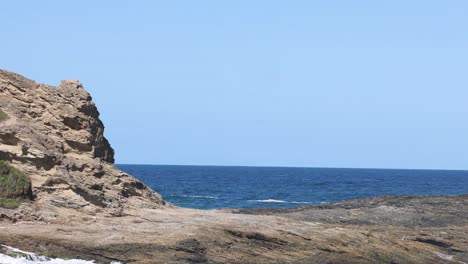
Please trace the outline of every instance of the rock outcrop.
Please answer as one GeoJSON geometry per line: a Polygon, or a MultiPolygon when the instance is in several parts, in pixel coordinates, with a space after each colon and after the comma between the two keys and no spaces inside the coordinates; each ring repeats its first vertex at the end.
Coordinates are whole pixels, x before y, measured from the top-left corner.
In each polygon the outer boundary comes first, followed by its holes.
{"type": "Polygon", "coordinates": [[[33,204],[42,208],[41,210],[49,209],[53,211],[58,208],[72,208],[91,213],[104,212],[119,214],[126,208],[157,208],[165,204],[161,196],[136,179],[114,167],[114,151],[104,136],[104,126],[99,117],[99,113],[89,93],[85,90],[80,82],[72,80],[64,81],[57,87],[37,83],[15,73],[0,70],[0,158],[30,177],[32,185],[33,204]]]}

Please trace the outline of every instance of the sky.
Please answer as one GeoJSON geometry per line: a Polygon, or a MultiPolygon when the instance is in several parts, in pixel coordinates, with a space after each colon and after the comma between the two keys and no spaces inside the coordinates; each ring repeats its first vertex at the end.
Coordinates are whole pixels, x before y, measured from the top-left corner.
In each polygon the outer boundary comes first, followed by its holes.
{"type": "Polygon", "coordinates": [[[358,0],[308,1],[241,0],[231,1],[98,1],[20,0],[3,2],[1,6],[0,68],[16,72],[42,83],[57,85],[64,79],[79,79],[93,96],[106,126],[105,134],[116,151],[116,162],[130,164],[223,165],[387,168],[468,169],[468,2],[463,0],[438,1],[424,0],[362,1],[358,0]]]}

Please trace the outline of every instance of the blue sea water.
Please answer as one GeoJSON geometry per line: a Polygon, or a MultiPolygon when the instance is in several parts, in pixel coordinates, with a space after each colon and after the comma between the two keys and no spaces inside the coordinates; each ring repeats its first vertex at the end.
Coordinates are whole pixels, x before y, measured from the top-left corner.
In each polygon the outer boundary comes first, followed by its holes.
{"type": "Polygon", "coordinates": [[[315,168],[261,167],[190,166],[149,165],[116,165],[122,170],[136,177],[161,194],[168,201],[176,205],[183,207],[206,209],[222,208],[293,207],[310,204],[317,204],[364,197],[384,195],[455,195],[468,193],[468,171],[426,170],[353,169],[315,168]]]}

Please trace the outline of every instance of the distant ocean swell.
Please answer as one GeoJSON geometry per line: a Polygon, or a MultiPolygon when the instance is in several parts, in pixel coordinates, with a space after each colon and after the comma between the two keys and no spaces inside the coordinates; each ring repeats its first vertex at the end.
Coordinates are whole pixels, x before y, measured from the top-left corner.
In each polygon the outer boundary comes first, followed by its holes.
{"type": "MultiPolygon", "coordinates": [[[[314,204],[311,202],[291,201],[288,201],[277,199],[265,199],[261,200],[245,200],[249,202],[266,203],[280,203],[299,204],[314,204]]],[[[192,195],[171,195],[173,194],[169,195],[166,197],[179,198],[183,198],[204,199],[219,199],[221,198],[212,196],[192,195]]]]}
{"type": "Polygon", "coordinates": [[[168,197],[185,198],[206,199],[218,199],[218,197],[208,196],[192,195],[168,195],[168,197]]]}
{"type": "MultiPolygon", "coordinates": [[[[299,204],[312,204],[312,202],[304,202],[288,201],[276,199],[265,199],[263,200],[246,200],[247,202],[264,203],[280,203],[299,204]]],[[[197,199],[221,199],[218,197],[211,196],[205,195],[182,195],[184,194],[179,195],[171,194],[166,197],[177,198],[185,198],[192,199],[190,198],[197,199]]]]}
{"type": "Polygon", "coordinates": [[[312,202],[307,202],[293,201],[289,201],[273,199],[267,199],[263,200],[247,200],[250,202],[268,203],[281,203],[298,204],[312,204],[312,202]]]}
{"type": "Polygon", "coordinates": [[[329,203],[358,198],[385,195],[455,195],[468,193],[468,171],[362,169],[302,168],[256,167],[182,166],[157,165],[117,165],[118,167],[141,180],[163,196],[166,201],[182,207],[205,209],[230,208],[254,208],[263,207],[288,208],[312,204],[329,203]]]}

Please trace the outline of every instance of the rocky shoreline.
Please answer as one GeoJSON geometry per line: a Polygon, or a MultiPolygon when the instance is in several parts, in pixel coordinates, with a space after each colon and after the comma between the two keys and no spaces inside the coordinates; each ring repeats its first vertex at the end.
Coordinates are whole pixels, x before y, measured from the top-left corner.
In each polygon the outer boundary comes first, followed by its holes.
{"type": "Polygon", "coordinates": [[[115,217],[91,216],[82,214],[70,216],[70,220],[63,223],[4,222],[0,224],[0,243],[39,253],[45,253],[49,256],[95,260],[104,263],[119,261],[127,263],[468,263],[468,219],[467,215],[468,195],[461,196],[415,197],[402,197],[394,196],[360,199],[330,204],[287,209],[209,210],[208,211],[180,208],[145,209],[128,211],[126,215],[115,217]]]}
{"type": "Polygon", "coordinates": [[[327,223],[332,224],[362,225],[399,226],[411,228],[420,227],[435,227],[464,226],[468,225],[468,195],[461,195],[457,196],[385,196],[348,200],[335,203],[312,205],[286,209],[272,208],[236,209],[233,213],[264,215],[276,215],[302,221],[327,223]]]}
{"type": "Polygon", "coordinates": [[[390,196],[358,199],[330,204],[307,206],[289,209],[241,209],[199,210],[176,207],[164,201],[160,195],[135,178],[114,167],[114,152],[104,135],[104,126],[99,117],[99,113],[89,94],[78,81],[64,81],[57,87],[37,83],[17,74],[0,69],[0,191],[0,244],[51,257],[94,260],[101,264],[119,261],[125,263],[402,263],[468,263],[468,195],[454,196],[390,196]]]}

